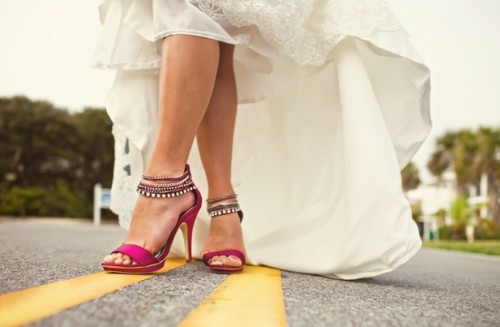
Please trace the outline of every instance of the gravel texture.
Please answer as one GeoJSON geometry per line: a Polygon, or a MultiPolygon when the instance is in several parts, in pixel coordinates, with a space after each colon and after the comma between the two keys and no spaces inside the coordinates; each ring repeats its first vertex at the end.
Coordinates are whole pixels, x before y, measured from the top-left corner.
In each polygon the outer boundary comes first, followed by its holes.
{"type": "MultiPolygon", "coordinates": [[[[283,271],[282,275],[286,309],[289,326],[500,326],[500,258],[433,250],[422,250],[408,264],[393,272],[374,278],[355,281],[344,281],[283,271]]],[[[5,221],[0,223],[0,258],[0,294],[100,271],[99,260],[119,243],[125,233],[119,227],[110,225],[95,227],[89,224],[58,220],[41,222],[25,221],[5,221]]],[[[209,274],[201,262],[195,262],[109,294],[33,324],[39,326],[175,326],[225,279],[225,275],[209,274]]]]}

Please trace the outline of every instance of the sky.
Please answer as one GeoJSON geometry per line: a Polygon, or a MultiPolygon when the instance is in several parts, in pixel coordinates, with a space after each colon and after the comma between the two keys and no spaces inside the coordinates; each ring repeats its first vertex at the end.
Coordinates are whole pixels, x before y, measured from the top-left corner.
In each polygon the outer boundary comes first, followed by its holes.
{"type": "MultiPolygon", "coordinates": [[[[389,5],[410,34],[412,43],[430,68],[432,76],[431,110],[434,129],[414,160],[421,170],[424,181],[430,178],[424,166],[434,148],[435,139],[446,131],[481,126],[500,127],[500,21],[497,16],[500,11],[500,0],[388,0],[389,5]]],[[[112,72],[92,69],[89,64],[100,29],[97,8],[99,0],[0,0],[0,97],[18,95],[25,95],[32,99],[49,101],[57,106],[73,111],[81,110],[85,107],[104,107],[106,93],[113,79],[112,72]]]]}
{"type": "Polygon", "coordinates": [[[415,157],[414,160],[421,170],[424,181],[428,181],[430,177],[425,165],[435,148],[435,140],[446,131],[483,126],[500,128],[500,21],[497,16],[500,11],[500,1],[496,0],[389,0],[391,8],[410,34],[412,43],[431,70],[431,115],[433,123],[433,129],[429,137],[415,157]]]}

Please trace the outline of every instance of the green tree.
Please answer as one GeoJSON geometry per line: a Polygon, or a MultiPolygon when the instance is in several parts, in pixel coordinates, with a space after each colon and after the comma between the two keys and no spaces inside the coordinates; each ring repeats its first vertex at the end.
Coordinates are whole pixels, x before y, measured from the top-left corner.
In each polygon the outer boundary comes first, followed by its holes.
{"type": "Polygon", "coordinates": [[[11,99],[0,99],[0,137],[2,141],[2,146],[0,152],[3,159],[0,163],[0,170],[3,174],[10,173],[9,180],[20,186],[30,186],[35,181],[37,186],[46,187],[52,185],[54,177],[63,177],[70,180],[75,168],[77,157],[76,148],[78,139],[74,132],[74,124],[71,117],[67,112],[58,110],[46,102],[32,102],[26,98],[16,97],[11,99]]]}
{"type": "Polygon", "coordinates": [[[402,185],[404,190],[406,191],[411,190],[417,188],[420,184],[421,182],[419,174],[419,171],[416,165],[412,162],[411,162],[401,171],[402,185]]]}
{"type": "Polygon", "coordinates": [[[500,205],[498,201],[500,194],[500,128],[496,129],[480,128],[477,134],[478,149],[479,149],[476,160],[477,170],[479,172],[485,173],[488,181],[488,187],[487,191],[489,199],[490,207],[492,214],[497,224],[500,224],[500,205]]]}
{"type": "Polygon", "coordinates": [[[113,157],[113,140],[111,132],[111,122],[104,110],[88,108],[82,112],[73,115],[64,110],[57,109],[50,103],[42,101],[32,101],[24,97],[15,97],[11,98],[0,98],[0,170],[0,213],[19,215],[60,215],[87,217],[92,214],[93,185],[98,182],[106,186],[111,185],[113,157]]]}
{"type": "Polygon", "coordinates": [[[87,108],[82,112],[74,115],[76,127],[76,131],[79,137],[78,152],[79,158],[78,171],[76,171],[78,181],[82,188],[87,191],[87,196],[91,197],[93,192],[93,188],[96,183],[100,183],[106,187],[111,186],[114,157],[114,141],[111,131],[112,127],[112,123],[105,111],[101,109],[91,108],[87,108]]]}
{"type": "Polygon", "coordinates": [[[467,186],[470,185],[478,186],[480,181],[481,175],[485,173],[488,180],[488,193],[490,200],[490,209],[494,220],[500,223],[500,208],[497,200],[500,194],[499,188],[500,184],[500,128],[483,128],[474,131],[464,129],[464,130],[448,132],[437,139],[435,152],[432,154],[428,164],[428,168],[433,175],[440,178],[445,170],[449,169],[453,169],[456,175],[457,181],[457,191],[460,196],[466,196],[467,186]]]}
{"type": "Polygon", "coordinates": [[[476,184],[480,181],[476,177],[473,165],[475,154],[478,149],[475,135],[469,130],[463,130],[456,132],[448,132],[437,140],[436,145],[437,149],[432,155],[428,165],[430,172],[434,175],[440,178],[444,171],[451,168],[455,171],[457,180],[457,191],[459,195],[465,196],[467,184],[476,184]]]}

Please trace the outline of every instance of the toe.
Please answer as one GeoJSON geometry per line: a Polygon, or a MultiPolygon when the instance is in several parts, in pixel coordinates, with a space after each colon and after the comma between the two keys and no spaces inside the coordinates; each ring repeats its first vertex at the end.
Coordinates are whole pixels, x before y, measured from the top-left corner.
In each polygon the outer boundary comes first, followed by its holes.
{"type": "Polygon", "coordinates": [[[242,265],[242,262],[240,258],[233,256],[228,256],[227,258],[226,256],[225,264],[232,267],[238,267],[242,265]]]}
{"type": "Polygon", "coordinates": [[[114,262],[115,258],[115,256],[111,254],[103,258],[102,262],[105,263],[107,263],[114,262]]]}
{"type": "Polygon", "coordinates": [[[224,264],[223,259],[221,256],[215,256],[209,260],[209,265],[212,266],[222,266],[224,264]]]}
{"type": "Polygon", "coordinates": [[[119,263],[121,264],[128,265],[132,264],[132,263],[134,260],[128,256],[124,254],[120,254],[120,258],[121,262],[116,262],[115,260],[115,263],[119,263]]]}
{"type": "Polygon", "coordinates": [[[132,262],[131,258],[127,256],[123,256],[123,264],[128,265],[130,265],[132,262]]]}
{"type": "Polygon", "coordinates": [[[113,253],[103,258],[102,263],[112,263],[116,264],[133,265],[137,265],[137,262],[128,256],[121,253],[113,253]]]}
{"type": "Polygon", "coordinates": [[[120,253],[116,253],[115,255],[114,262],[112,263],[118,264],[122,264],[124,260],[124,258],[122,254],[120,253]]]}
{"type": "Polygon", "coordinates": [[[240,261],[242,260],[241,259],[232,255],[231,255],[227,258],[229,261],[229,265],[230,265],[234,267],[238,267],[242,265],[244,263],[240,261]]]}
{"type": "Polygon", "coordinates": [[[242,265],[242,261],[238,257],[232,256],[215,256],[209,261],[209,265],[212,266],[223,266],[238,267],[242,265]]]}

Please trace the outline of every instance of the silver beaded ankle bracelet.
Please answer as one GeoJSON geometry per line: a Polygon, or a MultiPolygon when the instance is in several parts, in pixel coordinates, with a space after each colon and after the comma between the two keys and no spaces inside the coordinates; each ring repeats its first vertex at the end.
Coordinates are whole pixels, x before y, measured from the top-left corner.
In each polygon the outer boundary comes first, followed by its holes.
{"type": "Polygon", "coordinates": [[[234,213],[237,213],[241,222],[243,218],[243,213],[236,198],[237,198],[237,194],[230,195],[220,197],[208,199],[206,200],[208,205],[212,205],[207,208],[208,213],[211,218],[234,213]]]}
{"type": "Polygon", "coordinates": [[[188,165],[182,175],[177,177],[157,176],[143,176],[143,180],[139,184],[137,188],[137,192],[147,197],[158,198],[167,198],[179,196],[195,190],[196,188],[191,176],[188,165]]]}

